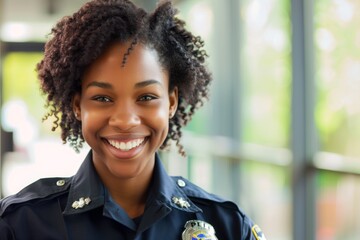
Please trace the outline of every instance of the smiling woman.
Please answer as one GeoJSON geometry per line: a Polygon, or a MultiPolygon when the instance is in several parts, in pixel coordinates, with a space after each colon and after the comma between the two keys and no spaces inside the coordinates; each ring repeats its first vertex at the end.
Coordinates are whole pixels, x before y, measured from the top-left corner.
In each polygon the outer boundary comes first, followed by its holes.
{"type": "MultiPolygon", "coordinates": [[[[169,73],[159,64],[157,52],[140,44],[135,46],[125,65],[121,67],[123,56],[131,43],[115,42],[97,59],[89,66],[82,79],[82,90],[74,96],[74,111],[79,114],[78,120],[81,121],[83,137],[93,150],[93,161],[99,175],[111,193],[116,190],[118,183],[117,179],[133,178],[138,180],[132,191],[138,191],[139,182],[149,183],[152,175],[155,153],[162,145],[168,133],[169,117],[173,115],[177,108],[178,92],[176,87],[169,92],[169,73]]],[[[146,189],[148,186],[143,185],[146,189]]]]}
{"type": "Polygon", "coordinates": [[[211,75],[205,66],[206,53],[203,49],[203,41],[185,29],[185,23],[175,16],[177,12],[169,1],[162,1],[153,13],[149,13],[126,0],[93,0],[71,16],[63,18],[52,30],[52,37],[46,44],[44,57],[37,66],[41,87],[47,97],[49,112],[45,117],[55,116],[54,129],[61,128],[63,140],[78,150],[85,140],[91,150],[76,174],[69,178],[52,178],[42,179],[30,185],[17,194],[0,201],[0,239],[190,239],[248,239],[265,239],[260,229],[233,203],[207,192],[182,177],[170,177],[165,171],[157,152],[169,145],[169,140],[174,140],[181,155],[185,154],[180,142],[181,130],[207,98],[211,75]]]}

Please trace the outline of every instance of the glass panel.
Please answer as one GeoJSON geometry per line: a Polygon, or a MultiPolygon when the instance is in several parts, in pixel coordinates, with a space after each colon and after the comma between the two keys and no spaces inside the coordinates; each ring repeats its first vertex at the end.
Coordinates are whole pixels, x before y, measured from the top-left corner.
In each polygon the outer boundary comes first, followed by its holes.
{"type": "MultiPolygon", "coordinates": [[[[176,155],[171,155],[167,164],[170,165],[169,171],[171,175],[176,175],[180,172],[184,176],[188,177],[191,181],[208,191],[214,193],[238,203],[239,207],[260,226],[266,235],[267,239],[288,240],[292,240],[292,208],[290,172],[288,167],[274,165],[245,160],[241,161],[236,156],[228,154],[225,146],[230,145],[228,141],[223,141],[219,138],[211,140],[208,138],[189,138],[184,141],[193,146],[187,160],[176,158],[176,155]],[[273,220],[276,215],[276,221],[273,220]]],[[[269,148],[267,152],[270,156],[278,156],[279,152],[275,151],[271,152],[269,148]]]]}
{"type": "Polygon", "coordinates": [[[24,147],[36,138],[42,117],[44,113],[42,106],[44,106],[44,101],[41,97],[39,86],[35,71],[35,66],[38,61],[40,61],[42,54],[38,53],[10,53],[5,56],[3,63],[3,97],[2,122],[4,130],[14,132],[15,147],[18,149],[24,147]]]}
{"type": "Polygon", "coordinates": [[[317,231],[316,235],[318,240],[347,240],[360,239],[360,204],[359,206],[360,198],[360,177],[348,176],[327,172],[320,172],[317,178],[317,188],[318,192],[317,199],[317,231]]]}
{"type": "MultiPolygon", "coordinates": [[[[200,36],[204,40],[205,44],[205,50],[207,51],[208,55],[212,56],[211,52],[213,48],[212,44],[213,28],[214,22],[213,24],[214,16],[213,7],[211,1],[205,0],[191,0],[189,1],[179,1],[176,6],[179,10],[179,18],[185,20],[186,24],[186,28],[190,31],[196,36],[200,36]]],[[[205,102],[205,104],[202,108],[197,111],[193,118],[185,129],[193,133],[202,134],[208,134],[210,127],[207,120],[207,116],[209,115],[209,109],[210,107],[208,102],[205,102]]],[[[215,59],[210,57],[206,60],[211,64],[213,63],[215,59]]],[[[211,67],[211,71],[215,70],[211,67]]]]}
{"type": "Polygon", "coordinates": [[[69,146],[63,145],[58,132],[51,132],[52,120],[41,122],[45,112],[45,101],[39,90],[39,82],[36,75],[35,68],[36,65],[42,57],[42,53],[26,53],[16,52],[5,55],[3,62],[3,92],[1,93],[3,97],[2,120],[2,125],[5,130],[14,134],[14,143],[15,151],[5,154],[2,164],[2,176],[4,185],[2,188],[4,196],[18,192],[21,188],[34,181],[42,177],[55,176],[68,176],[73,174],[80,164],[87,152],[86,146],[79,157],[69,146]]]}
{"type": "Polygon", "coordinates": [[[241,166],[241,177],[240,184],[241,188],[240,199],[240,207],[247,210],[248,215],[253,218],[262,229],[267,239],[287,240],[292,239],[292,218],[291,214],[292,210],[291,204],[292,204],[291,198],[290,177],[289,172],[287,168],[269,165],[263,163],[245,162],[241,166]]]}
{"type": "Polygon", "coordinates": [[[359,80],[360,72],[360,30],[358,26],[360,21],[360,1],[356,0],[320,0],[315,2],[315,26],[316,74],[317,94],[316,121],[320,139],[320,149],[323,151],[333,152],[351,157],[360,158],[360,107],[359,103],[360,99],[360,84],[359,80]]]}
{"type": "Polygon", "coordinates": [[[290,100],[290,79],[291,75],[290,38],[289,1],[281,0],[243,0],[242,3],[242,13],[243,24],[242,34],[243,36],[241,53],[242,63],[243,94],[244,98],[243,108],[242,133],[244,141],[273,146],[278,147],[288,147],[289,138],[290,100]]]}

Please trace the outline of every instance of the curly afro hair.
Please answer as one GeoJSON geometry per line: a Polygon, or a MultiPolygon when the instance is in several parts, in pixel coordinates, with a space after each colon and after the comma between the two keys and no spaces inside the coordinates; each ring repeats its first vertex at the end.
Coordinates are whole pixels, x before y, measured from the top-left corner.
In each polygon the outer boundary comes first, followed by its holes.
{"type": "Polygon", "coordinates": [[[156,50],[159,56],[160,65],[169,72],[170,86],[169,92],[177,86],[179,94],[179,105],[174,117],[169,120],[169,131],[161,149],[167,148],[170,139],[175,141],[181,155],[185,155],[185,151],[180,143],[182,127],[186,125],[196,110],[201,106],[208,97],[209,85],[211,81],[211,76],[205,65],[206,53],[204,49],[204,43],[200,37],[195,36],[185,29],[185,22],[176,17],[177,11],[170,1],[164,1],[158,4],[154,12],[149,13],[127,0],[94,0],[85,4],[75,13],[60,20],[51,31],[50,38],[45,47],[44,58],[36,65],[42,91],[47,97],[47,106],[49,110],[44,119],[54,116],[53,131],[60,126],[62,132],[61,137],[64,143],[68,142],[77,151],[82,147],[84,140],[81,130],[81,122],[76,119],[73,110],[72,101],[75,94],[81,92],[81,82],[82,76],[87,67],[102,53],[109,44],[115,41],[125,42],[130,40],[133,44],[125,55],[123,64],[125,64],[127,55],[131,54],[131,50],[134,45],[141,43],[156,50]]]}

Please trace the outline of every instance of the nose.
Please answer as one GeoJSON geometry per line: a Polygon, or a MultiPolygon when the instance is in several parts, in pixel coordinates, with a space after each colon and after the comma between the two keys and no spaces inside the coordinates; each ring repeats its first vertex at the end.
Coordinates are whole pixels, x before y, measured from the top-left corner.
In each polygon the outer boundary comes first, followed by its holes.
{"type": "Polygon", "coordinates": [[[141,121],[139,117],[135,107],[128,103],[124,103],[120,104],[116,104],[114,109],[109,120],[109,125],[113,127],[117,128],[122,131],[127,131],[140,124],[141,121]]]}

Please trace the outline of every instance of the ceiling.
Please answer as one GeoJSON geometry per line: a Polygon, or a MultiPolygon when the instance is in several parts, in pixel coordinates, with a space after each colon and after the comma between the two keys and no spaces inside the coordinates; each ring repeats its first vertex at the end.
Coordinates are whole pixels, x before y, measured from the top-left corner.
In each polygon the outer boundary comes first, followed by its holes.
{"type": "MultiPolygon", "coordinates": [[[[75,11],[88,0],[0,0],[0,40],[5,41],[15,41],[19,42],[24,41],[44,41],[46,36],[52,27],[61,17],[72,14],[75,11]]],[[[147,9],[155,6],[156,0],[135,0],[134,2],[147,9]]]]}
{"type": "Polygon", "coordinates": [[[68,15],[69,14],[81,6],[87,0],[2,0],[2,7],[1,14],[3,22],[8,22],[12,21],[17,22],[36,22],[53,21],[54,19],[64,15],[68,15]]]}
{"type": "Polygon", "coordinates": [[[0,38],[4,41],[43,41],[45,37],[50,31],[51,27],[55,24],[58,19],[65,15],[69,15],[80,7],[87,0],[1,0],[0,11],[0,17],[1,25],[0,38]]]}

